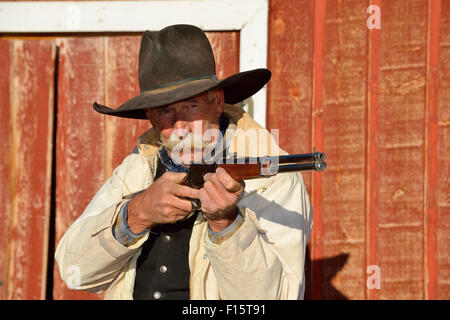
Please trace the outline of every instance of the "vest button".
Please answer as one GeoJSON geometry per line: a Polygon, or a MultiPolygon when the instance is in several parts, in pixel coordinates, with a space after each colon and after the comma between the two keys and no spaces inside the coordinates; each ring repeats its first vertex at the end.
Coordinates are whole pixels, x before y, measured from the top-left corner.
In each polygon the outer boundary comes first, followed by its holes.
{"type": "Polygon", "coordinates": [[[167,243],[171,241],[171,236],[169,235],[165,235],[164,238],[164,242],[167,243]]]}
{"type": "Polygon", "coordinates": [[[163,264],[160,268],[160,272],[163,273],[167,272],[168,268],[164,265],[163,264]]]}
{"type": "Polygon", "coordinates": [[[161,293],[159,291],[155,291],[153,295],[154,299],[160,299],[161,297],[161,293]]]}

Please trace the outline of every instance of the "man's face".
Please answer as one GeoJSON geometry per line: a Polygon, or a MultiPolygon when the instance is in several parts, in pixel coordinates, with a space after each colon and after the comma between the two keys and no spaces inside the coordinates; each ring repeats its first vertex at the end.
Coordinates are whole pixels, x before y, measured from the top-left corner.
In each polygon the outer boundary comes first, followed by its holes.
{"type": "Polygon", "coordinates": [[[166,148],[170,156],[177,162],[184,164],[201,161],[205,147],[209,145],[211,147],[217,139],[217,134],[220,127],[219,122],[220,116],[224,108],[224,98],[222,89],[218,89],[172,104],[161,107],[145,109],[147,116],[160,137],[161,142],[166,148]]]}

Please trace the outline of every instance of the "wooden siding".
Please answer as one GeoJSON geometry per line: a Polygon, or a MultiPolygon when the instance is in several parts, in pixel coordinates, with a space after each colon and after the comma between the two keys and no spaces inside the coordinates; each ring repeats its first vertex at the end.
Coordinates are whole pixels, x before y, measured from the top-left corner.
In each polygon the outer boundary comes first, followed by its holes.
{"type": "Polygon", "coordinates": [[[448,299],[450,294],[447,277],[449,266],[449,151],[448,131],[449,101],[449,2],[440,0],[388,1],[325,0],[288,2],[273,0],[270,7],[269,24],[269,67],[274,74],[268,93],[268,128],[281,128],[280,143],[288,152],[305,152],[314,146],[327,154],[327,170],[319,175],[303,174],[314,208],[314,230],[309,246],[310,260],[307,271],[307,297],[314,299],[448,299]],[[381,29],[369,30],[366,26],[368,5],[377,5],[381,10],[381,29]],[[367,286],[368,266],[380,267],[381,289],[373,289],[367,286]]]}
{"type": "Polygon", "coordinates": [[[54,71],[55,47],[47,41],[36,41],[16,40],[14,41],[0,41],[0,58],[1,152],[0,172],[1,176],[0,239],[0,272],[1,278],[0,299],[44,299],[46,294],[47,264],[49,233],[51,179],[54,91],[54,71]]]}

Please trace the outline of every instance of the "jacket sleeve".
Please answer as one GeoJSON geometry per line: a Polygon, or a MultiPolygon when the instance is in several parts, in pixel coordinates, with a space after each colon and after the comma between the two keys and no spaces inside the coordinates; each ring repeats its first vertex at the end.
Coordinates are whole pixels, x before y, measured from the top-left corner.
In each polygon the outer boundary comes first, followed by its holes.
{"type": "Polygon", "coordinates": [[[121,208],[125,202],[122,196],[139,190],[129,190],[128,185],[133,185],[136,189],[144,188],[144,180],[139,186],[139,177],[143,177],[142,170],[146,170],[146,165],[139,160],[137,155],[132,154],[125,158],[122,164],[116,168],[111,176],[96,194],[80,217],[67,230],[59,242],[55,254],[55,258],[58,265],[61,277],[68,287],[72,289],[100,292],[106,289],[116,278],[148,237],[148,233],[130,246],[124,246],[114,237],[113,232],[114,225],[121,208]],[[135,182],[126,184],[131,180],[135,182]]]}
{"type": "Polygon", "coordinates": [[[312,228],[312,210],[309,198],[302,179],[300,173],[285,173],[276,175],[266,189],[242,200],[238,204],[245,217],[244,222],[232,236],[219,244],[213,242],[206,236],[204,240],[205,249],[218,284],[220,298],[225,299],[302,299],[304,294],[304,267],[306,247],[312,228]]]}

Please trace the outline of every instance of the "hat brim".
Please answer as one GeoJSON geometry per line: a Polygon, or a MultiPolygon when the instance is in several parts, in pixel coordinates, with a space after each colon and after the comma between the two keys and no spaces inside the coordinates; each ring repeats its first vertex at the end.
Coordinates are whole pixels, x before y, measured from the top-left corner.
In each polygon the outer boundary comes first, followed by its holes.
{"type": "Polygon", "coordinates": [[[137,96],[127,101],[117,108],[113,109],[95,102],[93,106],[94,110],[103,114],[127,118],[140,119],[147,119],[144,109],[164,106],[190,98],[208,91],[221,88],[224,92],[224,99],[226,104],[236,104],[251,96],[257,92],[270,80],[271,74],[269,70],[265,69],[256,69],[235,74],[221,81],[216,81],[212,79],[206,79],[194,80],[183,83],[144,92],[137,96]]]}

